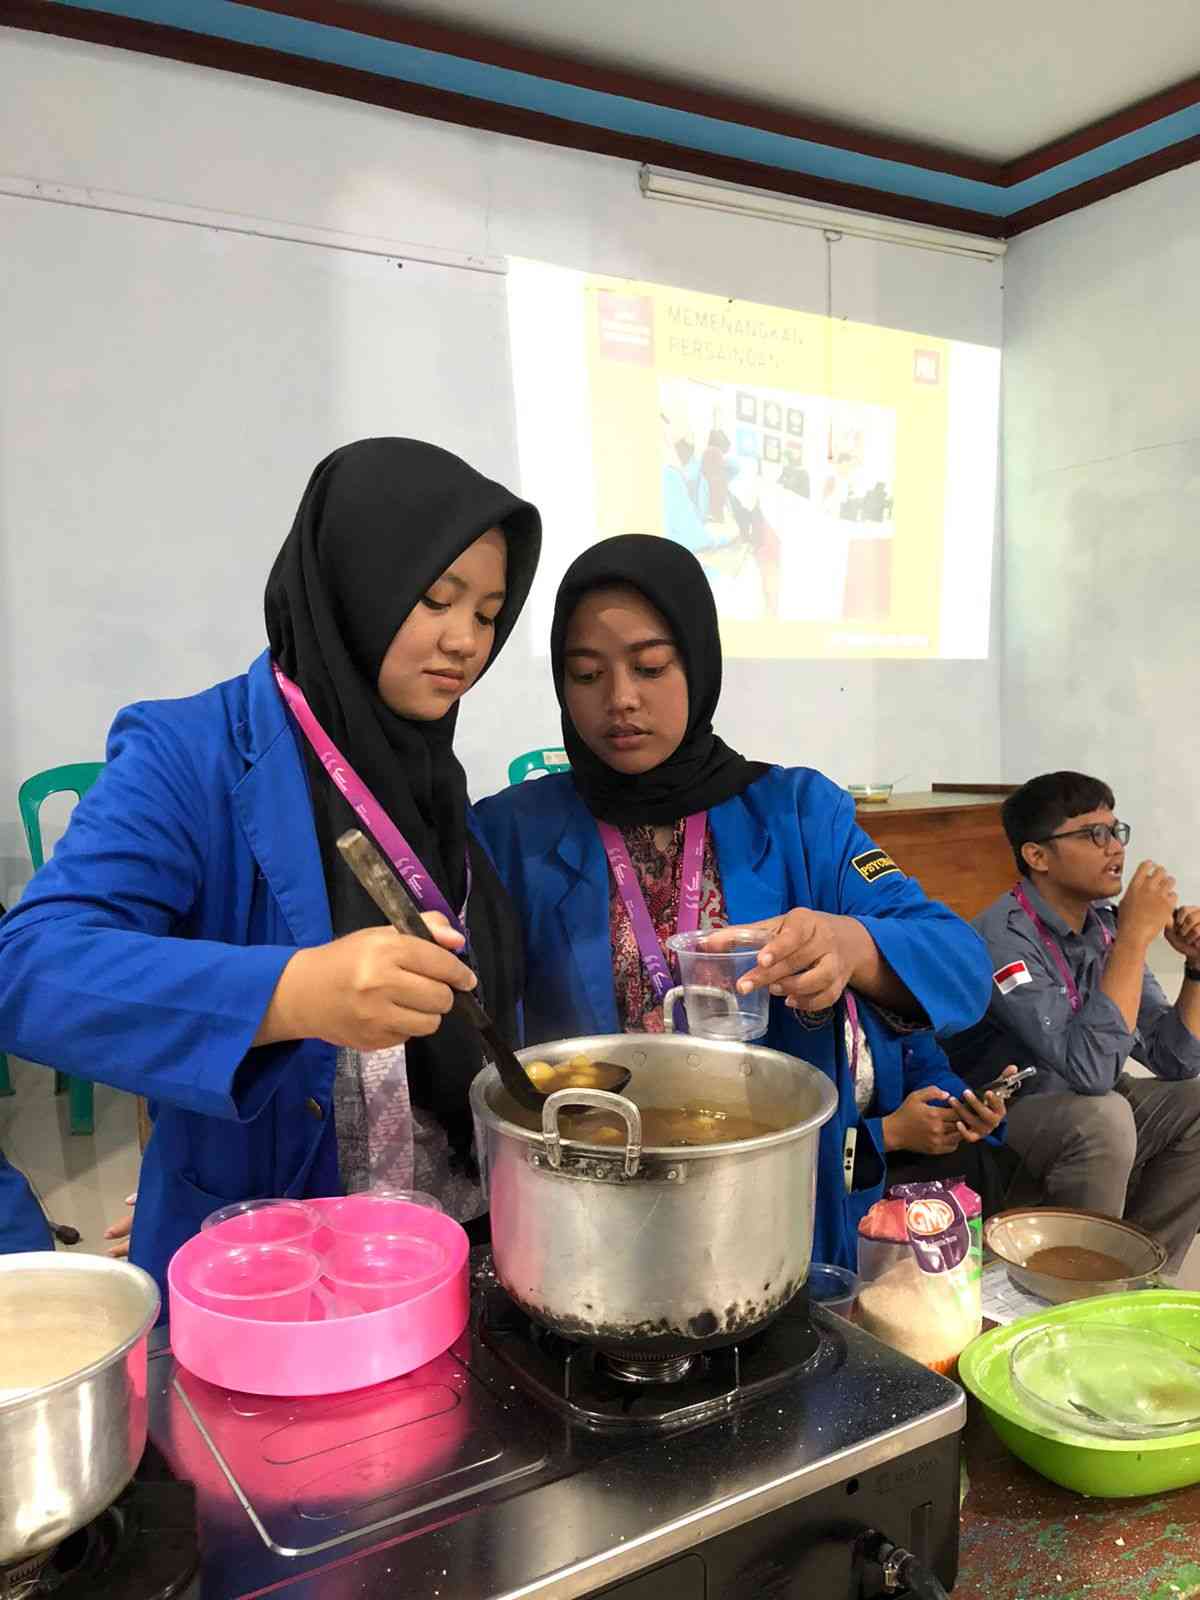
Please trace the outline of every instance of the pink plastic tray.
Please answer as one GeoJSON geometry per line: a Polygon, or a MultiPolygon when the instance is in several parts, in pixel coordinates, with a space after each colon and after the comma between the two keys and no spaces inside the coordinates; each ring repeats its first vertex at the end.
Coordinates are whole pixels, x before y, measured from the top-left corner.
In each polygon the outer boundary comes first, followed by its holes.
{"type": "MultiPolygon", "coordinates": [[[[170,1333],[173,1351],[180,1364],[198,1377],[222,1387],[262,1395],[292,1396],[336,1393],[376,1384],[416,1369],[445,1351],[466,1327],[469,1305],[468,1239],[455,1220],[421,1205],[412,1205],[412,1236],[438,1244],[446,1253],[445,1266],[432,1278],[415,1284],[411,1296],[383,1309],[350,1315],[337,1315],[334,1294],[324,1280],[318,1285],[306,1322],[252,1320],[210,1310],[189,1295],[190,1267],[214,1243],[209,1235],[197,1234],[175,1253],[168,1268],[170,1333]]],[[[319,1254],[332,1242],[327,1230],[319,1231],[314,1242],[319,1254]]],[[[317,1199],[305,1203],[321,1210],[334,1202],[317,1199]]]]}

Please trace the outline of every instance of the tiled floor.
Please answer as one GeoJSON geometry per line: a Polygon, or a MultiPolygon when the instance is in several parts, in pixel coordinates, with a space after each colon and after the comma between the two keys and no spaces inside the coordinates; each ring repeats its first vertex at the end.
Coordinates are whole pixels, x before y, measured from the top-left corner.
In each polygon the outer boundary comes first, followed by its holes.
{"type": "Polygon", "coordinates": [[[124,1198],[136,1188],[139,1162],[135,1099],[101,1084],[95,1087],[95,1133],[89,1137],[69,1134],[66,1095],[53,1094],[54,1076],[49,1070],[9,1057],[10,1071],[16,1095],[0,1100],[0,1145],[10,1162],[26,1174],[54,1222],[74,1226],[83,1236],[77,1249],[97,1251],[109,1248],[103,1237],[105,1226],[125,1215],[124,1198]]]}

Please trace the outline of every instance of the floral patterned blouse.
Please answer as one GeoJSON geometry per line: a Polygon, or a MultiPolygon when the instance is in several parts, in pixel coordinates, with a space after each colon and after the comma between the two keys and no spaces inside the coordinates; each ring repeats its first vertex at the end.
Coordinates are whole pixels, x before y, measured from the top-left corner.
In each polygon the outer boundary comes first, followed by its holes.
{"type": "MultiPolygon", "coordinates": [[[[656,828],[648,825],[621,829],[622,835],[644,896],[649,914],[661,943],[677,931],[685,819],[676,821],[664,846],[656,842],[656,828]]],[[[662,1011],[641,956],[631,921],[610,872],[610,936],[619,1024],[622,1031],[664,1032],[662,1011]]],[[[726,926],[728,921],[711,829],[706,836],[703,860],[699,928],[704,930],[726,926]]]]}

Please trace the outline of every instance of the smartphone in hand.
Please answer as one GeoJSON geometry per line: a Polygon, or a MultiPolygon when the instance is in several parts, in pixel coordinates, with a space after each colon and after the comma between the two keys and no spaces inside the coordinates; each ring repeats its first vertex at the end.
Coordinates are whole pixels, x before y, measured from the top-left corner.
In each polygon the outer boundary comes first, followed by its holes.
{"type": "Polygon", "coordinates": [[[1021,1070],[1014,1075],[998,1077],[977,1092],[982,1096],[993,1092],[1003,1100],[1006,1100],[1019,1089],[1024,1082],[1037,1075],[1037,1068],[1032,1065],[1021,1070]]]}

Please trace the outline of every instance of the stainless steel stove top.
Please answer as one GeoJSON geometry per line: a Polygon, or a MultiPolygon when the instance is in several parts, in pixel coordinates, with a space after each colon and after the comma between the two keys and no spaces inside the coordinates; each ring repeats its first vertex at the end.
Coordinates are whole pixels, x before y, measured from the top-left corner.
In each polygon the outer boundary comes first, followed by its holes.
{"type": "MultiPolygon", "coordinates": [[[[150,1361],[151,1433],[178,1475],[194,1481],[199,1495],[206,1600],[232,1600],[284,1585],[284,1600],[397,1595],[409,1600],[561,1600],[590,1595],[685,1549],[841,1483],[857,1482],[960,1430],[966,1407],[959,1387],[911,1363],[839,1319],[815,1313],[816,1350],[782,1322],[741,1358],[738,1372],[760,1380],[748,1400],[729,1388],[730,1355],[676,1385],[657,1386],[649,1405],[671,1415],[650,1422],[611,1416],[613,1379],[601,1383],[608,1412],[596,1418],[591,1398],[575,1411],[537,1396],[511,1356],[516,1332],[481,1272],[472,1329],[452,1350],[417,1372],[367,1391],[308,1400],[263,1399],[219,1390],[178,1369],[165,1347],[150,1361]],[[789,1348],[803,1357],[789,1369],[789,1348]]],[[[650,1386],[617,1385],[615,1391],[636,1412],[650,1386]]]]}

